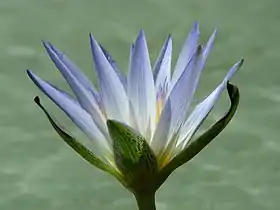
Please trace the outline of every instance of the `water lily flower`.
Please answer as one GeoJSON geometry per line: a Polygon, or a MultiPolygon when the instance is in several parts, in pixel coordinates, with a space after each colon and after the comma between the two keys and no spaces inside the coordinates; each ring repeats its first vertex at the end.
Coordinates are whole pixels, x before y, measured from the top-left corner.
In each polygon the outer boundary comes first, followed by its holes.
{"type": "Polygon", "coordinates": [[[199,45],[199,25],[195,22],[183,46],[173,72],[171,70],[172,44],[172,37],[168,36],[152,68],[151,66],[147,44],[144,32],[142,29],[135,42],[130,46],[130,54],[128,76],[124,75],[108,52],[90,34],[90,46],[98,78],[99,91],[67,56],[51,44],[47,42],[43,42],[46,52],[69,85],[74,93],[74,97],[51,84],[41,79],[28,69],[27,74],[36,85],[85,133],[94,145],[94,149],[89,149],[62,127],[43,106],[37,96],[34,100],[45,113],[54,128],[64,141],[84,158],[96,167],[113,175],[128,189],[135,194],[140,209],[155,209],[154,202],[154,195],[156,191],[174,170],[188,161],[198,153],[222,131],[231,119],[235,112],[238,104],[239,94],[237,87],[231,85],[229,81],[243,63],[243,59],[232,66],[220,84],[202,101],[190,111],[190,106],[202,72],[216,36],[216,29],[205,45],[199,45]],[[231,106],[226,114],[206,132],[194,140],[194,135],[210,112],[226,87],[231,102],[231,106]]]}

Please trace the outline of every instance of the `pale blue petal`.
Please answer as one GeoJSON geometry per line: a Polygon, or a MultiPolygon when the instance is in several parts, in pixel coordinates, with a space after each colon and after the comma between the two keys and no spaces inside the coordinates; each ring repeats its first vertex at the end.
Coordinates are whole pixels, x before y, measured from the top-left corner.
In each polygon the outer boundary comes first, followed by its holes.
{"type": "MultiPolygon", "coordinates": [[[[193,87],[193,90],[195,90],[198,84],[199,78],[204,69],[204,67],[210,52],[213,46],[214,41],[217,33],[217,29],[216,28],[207,42],[206,46],[204,47],[202,47],[202,58],[197,64],[195,72],[196,72],[193,79],[191,83],[193,87]]],[[[173,82],[176,80],[177,83],[176,77],[175,80],[174,80],[172,76],[171,85],[169,89],[172,90],[176,83],[173,82]]],[[[190,94],[189,100],[190,100],[191,102],[194,91],[191,96],[190,94]]],[[[189,70],[192,70],[190,67],[189,70]]]]}
{"type": "Polygon", "coordinates": [[[129,118],[129,114],[128,99],[124,88],[117,74],[107,59],[99,45],[95,39],[90,34],[90,43],[96,71],[97,71],[100,90],[102,100],[106,113],[108,119],[113,119],[124,122],[127,122],[129,118]]]}
{"type": "MultiPolygon", "coordinates": [[[[130,46],[129,62],[128,65],[128,72],[132,69],[133,61],[132,60],[134,52],[135,47],[135,43],[132,43],[130,46]]],[[[128,84],[128,80],[129,78],[127,78],[127,82],[128,84]]],[[[128,90],[128,85],[127,86],[127,92],[128,90]]],[[[129,75],[127,76],[129,77],[129,75]]]]}
{"type": "Polygon", "coordinates": [[[171,69],[170,69],[172,50],[172,38],[170,34],[165,41],[163,46],[156,60],[153,68],[154,76],[154,80],[156,81],[161,71],[163,71],[167,78],[168,76],[170,80],[171,69]]]}
{"type": "Polygon", "coordinates": [[[153,139],[151,143],[151,147],[156,155],[163,151],[168,142],[169,138],[169,132],[171,120],[171,115],[172,113],[170,100],[167,100],[164,108],[161,114],[154,134],[153,139]]]}
{"type": "Polygon", "coordinates": [[[68,93],[55,86],[47,81],[43,81],[45,82],[54,89],[59,92],[70,100],[77,105],[80,106],[80,103],[68,93]]]}
{"type": "Polygon", "coordinates": [[[176,66],[175,67],[174,72],[172,76],[171,84],[171,88],[173,88],[175,84],[176,84],[186,67],[196,50],[198,46],[199,36],[200,32],[199,31],[199,26],[198,22],[195,22],[184,44],[180,54],[179,55],[176,66]]]}
{"type": "Polygon", "coordinates": [[[105,149],[109,150],[110,148],[109,140],[105,138],[101,131],[98,128],[94,122],[89,114],[81,107],[80,107],[78,103],[73,102],[69,96],[66,96],[65,93],[62,93],[58,90],[54,88],[46,82],[42,80],[34,74],[29,70],[27,70],[28,75],[35,84],[53,101],[56,105],[60,107],[71,120],[91,139],[97,142],[99,146],[103,149],[105,148],[105,149]]]}
{"type": "Polygon", "coordinates": [[[139,130],[139,127],[137,123],[137,120],[133,106],[130,100],[129,102],[129,125],[136,130],[139,130]]]}
{"type": "MultiPolygon", "coordinates": [[[[130,46],[129,62],[128,65],[128,72],[129,72],[131,68],[132,70],[132,60],[134,52],[135,47],[135,43],[132,43],[130,46]]],[[[127,80],[128,82],[128,79],[127,80]]],[[[128,86],[127,87],[128,89],[128,86]]]]}
{"type": "Polygon", "coordinates": [[[171,70],[172,50],[172,39],[170,35],[169,35],[165,42],[157,59],[154,66],[154,78],[155,82],[156,94],[162,88],[167,85],[168,86],[169,86],[171,74],[171,70]]]}
{"type": "Polygon", "coordinates": [[[233,76],[236,72],[242,65],[243,64],[243,60],[242,60],[237,63],[231,68],[221,84],[205,99],[195,107],[194,111],[190,115],[180,131],[180,135],[177,148],[178,147],[181,149],[185,147],[195,133],[206,118],[211,111],[215,104],[226,87],[227,83],[233,76]]]}
{"type": "Polygon", "coordinates": [[[79,82],[81,84],[92,94],[93,94],[97,102],[100,102],[100,98],[99,94],[96,90],[93,85],[89,80],[77,66],[63,53],[58,49],[50,43],[47,43],[43,42],[43,46],[44,45],[46,49],[49,48],[51,48],[55,53],[58,57],[64,64],[72,74],[79,82]]]}
{"type": "Polygon", "coordinates": [[[187,111],[196,88],[196,85],[198,81],[200,75],[199,66],[202,59],[202,52],[201,47],[198,47],[197,50],[183,72],[181,76],[177,82],[174,86],[169,95],[169,97],[171,101],[172,115],[171,122],[171,128],[170,132],[171,135],[176,132],[184,122],[186,118],[187,111]]]}
{"type": "MultiPolygon", "coordinates": [[[[205,63],[210,52],[212,48],[216,35],[217,30],[215,29],[213,33],[209,39],[205,47],[203,47],[202,51],[202,55],[197,56],[200,57],[196,59],[193,57],[192,59],[196,60],[194,66],[191,65],[191,60],[183,72],[186,76],[185,75],[185,80],[181,80],[186,84],[181,84],[181,88],[176,88],[179,90],[175,91],[173,91],[171,86],[170,91],[171,92],[177,92],[178,96],[174,98],[180,98],[180,95],[184,95],[185,99],[185,103],[183,103],[185,107],[185,110],[181,112],[181,116],[177,119],[178,123],[172,124],[176,127],[174,128],[177,129],[180,123],[183,123],[186,116],[187,111],[191,102],[196,89],[199,81],[200,76],[203,70],[205,63]]],[[[179,84],[178,84],[181,77],[173,87],[180,86],[179,84]]],[[[173,101],[171,97],[171,101],[173,105],[173,101]]],[[[176,118],[177,114],[174,114],[176,120],[176,118]]],[[[183,101],[182,98],[181,101],[183,101]]]]}
{"type": "Polygon", "coordinates": [[[104,135],[108,132],[106,127],[105,120],[100,110],[99,105],[96,100],[94,96],[91,92],[86,89],[88,84],[87,81],[85,84],[81,84],[77,77],[74,76],[79,75],[79,79],[83,78],[82,76],[75,71],[72,69],[71,71],[68,67],[58,54],[53,49],[49,44],[45,43],[44,44],[44,45],[48,54],[54,63],[57,68],[61,73],[68,83],[75,94],[82,108],[83,108],[90,114],[100,130],[102,131],[104,135]],[[73,73],[74,71],[75,75],[73,73]]]}
{"type": "MultiPolygon", "coordinates": [[[[216,28],[208,40],[206,45],[203,49],[203,65],[204,65],[213,47],[214,41],[216,37],[217,33],[217,29],[216,28]]],[[[200,67],[202,68],[205,66],[200,67]]]]}
{"type": "Polygon", "coordinates": [[[153,75],[151,68],[149,56],[148,49],[145,37],[143,30],[141,30],[136,40],[134,49],[132,50],[133,54],[131,59],[131,63],[129,71],[128,82],[128,95],[131,102],[133,106],[139,127],[140,133],[146,137],[147,132],[154,131],[155,127],[156,105],[156,99],[153,75]],[[146,131],[149,121],[150,123],[150,131],[146,131]]]}
{"type": "Polygon", "coordinates": [[[100,44],[100,46],[104,54],[111,65],[115,71],[124,87],[125,90],[127,85],[127,80],[124,74],[120,71],[116,62],[112,57],[108,51],[100,44]]]}

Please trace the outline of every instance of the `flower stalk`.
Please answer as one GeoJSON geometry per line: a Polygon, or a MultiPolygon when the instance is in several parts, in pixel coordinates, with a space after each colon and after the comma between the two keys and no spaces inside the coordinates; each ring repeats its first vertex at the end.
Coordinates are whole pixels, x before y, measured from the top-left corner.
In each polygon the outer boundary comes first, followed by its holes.
{"type": "Polygon", "coordinates": [[[147,194],[135,195],[135,197],[137,202],[138,208],[140,210],[156,210],[155,201],[155,193],[149,193],[151,194],[147,194]]]}

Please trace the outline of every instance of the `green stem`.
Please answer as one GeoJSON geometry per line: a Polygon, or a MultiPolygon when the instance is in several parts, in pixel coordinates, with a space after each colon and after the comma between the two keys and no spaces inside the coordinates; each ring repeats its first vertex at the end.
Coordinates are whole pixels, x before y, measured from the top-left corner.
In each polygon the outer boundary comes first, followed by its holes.
{"type": "Polygon", "coordinates": [[[141,210],[156,210],[155,201],[155,195],[154,193],[152,194],[136,195],[135,196],[137,201],[138,209],[141,210]]]}

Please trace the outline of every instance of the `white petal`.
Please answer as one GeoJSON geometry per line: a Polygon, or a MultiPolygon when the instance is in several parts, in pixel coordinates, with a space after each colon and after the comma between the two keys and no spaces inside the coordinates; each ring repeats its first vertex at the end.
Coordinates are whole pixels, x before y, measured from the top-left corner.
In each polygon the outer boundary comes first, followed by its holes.
{"type": "Polygon", "coordinates": [[[175,67],[174,72],[172,76],[171,85],[171,89],[175,85],[181,76],[184,70],[195,52],[198,46],[199,36],[200,32],[199,31],[199,26],[198,22],[195,22],[184,44],[180,54],[179,55],[177,63],[175,67]]]}
{"type": "Polygon", "coordinates": [[[44,43],[45,49],[57,68],[61,73],[68,83],[75,94],[80,104],[92,117],[98,127],[103,133],[104,135],[107,134],[107,130],[104,117],[103,117],[99,107],[99,105],[94,96],[89,90],[91,89],[90,83],[79,73],[76,70],[78,69],[70,69],[69,66],[71,64],[66,65],[67,62],[63,59],[66,57],[61,57],[61,53],[57,54],[57,48],[56,50],[50,45],[46,43],[44,43]],[[82,84],[81,82],[86,82],[82,84]]]}
{"type": "Polygon", "coordinates": [[[128,81],[128,95],[131,102],[133,106],[139,127],[139,132],[147,138],[146,134],[154,131],[155,126],[156,104],[156,99],[154,85],[153,75],[151,69],[150,62],[147,45],[144,33],[143,31],[140,31],[135,44],[135,48],[132,50],[133,54],[131,60],[131,64],[129,72],[128,81]],[[146,127],[150,121],[150,128],[146,127]]]}
{"type": "Polygon", "coordinates": [[[155,81],[156,93],[164,86],[166,85],[168,86],[170,82],[171,73],[171,69],[172,49],[172,40],[171,36],[168,36],[155,63],[154,68],[154,77],[155,81]]]}
{"type": "Polygon", "coordinates": [[[96,70],[98,75],[98,79],[99,83],[102,102],[106,111],[107,119],[113,119],[124,122],[128,121],[129,112],[128,101],[127,97],[126,92],[118,76],[107,59],[99,45],[95,39],[90,35],[90,40],[91,48],[96,70]]]}
{"type": "Polygon", "coordinates": [[[72,121],[91,139],[97,142],[99,146],[103,149],[105,149],[109,150],[110,148],[109,140],[105,138],[101,131],[98,128],[94,122],[91,117],[84,109],[79,106],[79,104],[74,102],[70,97],[65,95],[66,94],[59,91],[59,90],[54,88],[46,82],[42,80],[30,71],[28,69],[27,72],[29,76],[32,80],[50,99],[65,112],[72,121]]]}
{"type": "Polygon", "coordinates": [[[178,147],[183,148],[185,147],[195,133],[199,127],[203,122],[210,112],[219,98],[221,94],[226,87],[227,82],[231,79],[238,69],[242,66],[243,62],[243,60],[242,60],[237,63],[231,68],[221,84],[205,99],[195,107],[194,111],[191,114],[183,126],[181,132],[180,130],[180,135],[178,143],[178,147]]]}
{"type": "Polygon", "coordinates": [[[169,135],[168,137],[170,127],[172,110],[171,109],[171,105],[170,100],[167,100],[166,104],[162,112],[154,134],[153,139],[151,143],[151,147],[156,155],[157,155],[161,152],[162,152],[166,145],[168,141],[169,135]]]}

